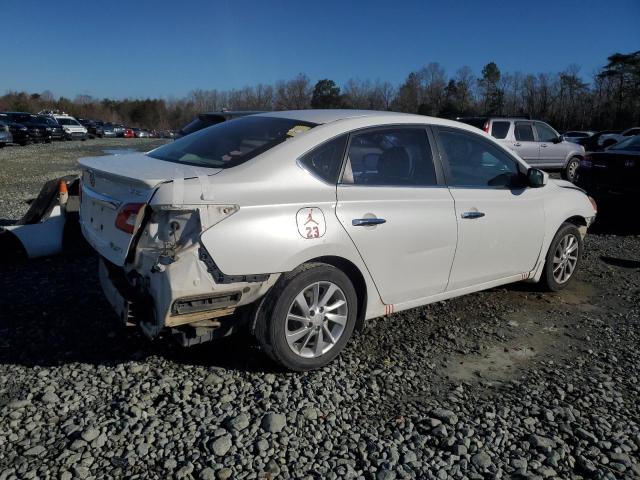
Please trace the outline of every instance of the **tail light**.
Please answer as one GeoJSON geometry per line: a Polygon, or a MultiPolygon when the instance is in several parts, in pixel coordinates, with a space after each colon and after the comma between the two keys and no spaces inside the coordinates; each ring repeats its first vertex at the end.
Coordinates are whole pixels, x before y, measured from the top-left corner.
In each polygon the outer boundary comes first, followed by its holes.
{"type": "Polygon", "coordinates": [[[483,131],[487,133],[489,133],[489,121],[485,122],[485,123],[483,127],[483,131]]]}
{"type": "Polygon", "coordinates": [[[115,223],[116,228],[132,235],[139,224],[142,218],[142,212],[145,206],[145,203],[130,203],[123,206],[118,213],[115,223]]]}

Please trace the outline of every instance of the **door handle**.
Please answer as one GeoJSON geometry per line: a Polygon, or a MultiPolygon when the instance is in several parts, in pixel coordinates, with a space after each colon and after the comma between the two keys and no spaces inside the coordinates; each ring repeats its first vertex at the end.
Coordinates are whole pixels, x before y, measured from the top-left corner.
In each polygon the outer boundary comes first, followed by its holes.
{"type": "Polygon", "coordinates": [[[367,218],[353,219],[352,221],[352,225],[355,226],[372,226],[380,224],[386,223],[386,220],[381,218],[377,218],[373,217],[375,218],[367,218]]]}
{"type": "Polygon", "coordinates": [[[476,211],[468,211],[470,212],[465,212],[460,215],[464,219],[471,219],[480,218],[485,216],[485,213],[476,211]]]}
{"type": "Polygon", "coordinates": [[[518,147],[521,146],[521,143],[517,142],[513,144],[515,145],[514,146],[518,147]]]}
{"type": "Polygon", "coordinates": [[[542,144],[540,145],[542,148],[546,148],[547,146],[547,144],[542,144]]]}

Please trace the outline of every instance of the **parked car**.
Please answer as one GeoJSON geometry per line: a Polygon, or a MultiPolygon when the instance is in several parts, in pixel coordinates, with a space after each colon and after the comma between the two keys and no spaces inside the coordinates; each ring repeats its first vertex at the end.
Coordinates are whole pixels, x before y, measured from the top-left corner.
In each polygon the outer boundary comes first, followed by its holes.
{"type": "Polygon", "coordinates": [[[0,148],[4,147],[5,146],[10,143],[13,143],[13,137],[9,128],[9,126],[0,120],[0,148]]]}
{"type": "Polygon", "coordinates": [[[135,136],[135,135],[134,131],[130,128],[125,128],[123,135],[124,138],[134,138],[135,136]]]}
{"type": "Polygon", "coordinates": [[[28,135],[28,141],[37,142],[51,142],[51,136],[50,131],[47,131],[47,125],[42,123],[38,118],[38,116],[27,112],[2,112],[2,115],[6,118],[15,123],[26,127],[28,135]]]}
{"type": "Polygon", "coordinates": [[[576,184],[597,198],[612,197],[619,198],[630,197],[636,201],[640,200],[640,135],[635,135],[613,145],[600,152],[590,152],[581,163],[576,176],[576,184]]]}
{"type": "Polygon", "coordinates": [[[562,136],[549,125],[540,121],[520,118],[482,117],[461,117],[457,120],[477,127],[482,121],[482,128],[485,132],[489,133],[501,143],[518,154],[523,159],[532,166],[549,170],[560,170],[564,179],[572,181],[580,161],[584,158],[585,152],[584,148],[580,145],[564,140],[562,136]]]}
{"type": "Polygon", "coordinates": [[[590,137],[596,132],[592,131],[568,131],[564,133],[561,135],[565,138],[564,139],[571,142],[578,143],[577,139],[582,139],[590,137]]]}
{"type": "Polygon", "coordinates": [[[115,132],[117,137],[124,137],[124,132],[126,128],[126,127],[120,124],[114,124],[113,127],[114,132],[115,132]]]}
{"type": "Polygon", "coordinates": [[[501,143],[466,124],[418,115],[350,110],[307,110],[258,114],[215,125],[148,152],[81,159],[82,193],[80,220],[83,234],[100,256],[99,276],[105,295],[123,323],[138,325],[149,338],[169,329],[186,346],[229,334],[245,323],[253,331],[266,353],[290,370],[307,370],[325,365],[340,353],[354,330],[364,320],[520,280],[539,281],[548,289],[560,290],[569,283],[579,265],[585,231],[596,215],[595,206],[582,190],[563,180],[550,180],[548,174],[530,166],[501,143]]]}
{"type": "Polygon", "coordinates": [[[601,151],[610,146],[618,142],[619,135],[623,132],[619,130],[606,130],[597,132],[589,137],[576,139],[576,142],[583,146],[586,152],[592,152],[601,151]]]}
{"type": "Polygon", "coordinates": [[[57,123],[61,125],[64,130],[65,134],[65,139],[70,140],[74,140],[79,139],[83,141],[87,139],[88,133],[87,129],[83,126],[73,117],[68,115],[64,115],[54,114],[53,117],[57,123]]]}
{"type": "Polygon", "coordinates": [[[19,123],[12,121],[10,117],[6,114],[0,112],[0,121],[5,124],[8,128],[14,143],[22,146],[26,146],[30,139],[29,133],[29,129],[25,126],[19,123]]]}
{"type": "Polygon", "coordinates": [[[96,127],[96,136],[100,138],[113,138],[117,137],[116,127],[111,123],[103,123],[96,127]]]}
{"type": "Polygon", "coordinates": [[[219,112],[211,112],[198,114],[198,117],[178,131],[174,137],[178,138],[195,132],[208,127],[214,125],[236,118],[238,118],[253,114],[262,113],[261,111],[221,111],[219,112]]]}
{"type": "Polygon", "coordinates": [[[149,138],[150,136],[148,131],[138,128],[132,128],[135,137],[138,138],[149,138]]]}

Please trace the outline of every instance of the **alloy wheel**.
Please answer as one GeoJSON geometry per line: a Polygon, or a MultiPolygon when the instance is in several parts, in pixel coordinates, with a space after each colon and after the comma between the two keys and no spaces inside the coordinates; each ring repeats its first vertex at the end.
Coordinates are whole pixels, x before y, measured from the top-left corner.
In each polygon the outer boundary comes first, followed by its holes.
{"type": "Polygon", "coordinates": [[[555,280],[560,284],[566,283],[571,277],[575,270],[578,261],[579,245],[578,240],[574,234],[570,233],[562,238],[558,243],[553,258],[553,275],[555,280]]]}
{"type": "Polygon", "coordinates": [[[345,330],[348,317],[348,307],[345,293],[335,284],[328,281],[319,281],[307,286],[296,295],[288,310],[285,332],[287,342],[291,350],[296,354],[305,358],[316,358],[326,353],[335,346],[345,330]]]}

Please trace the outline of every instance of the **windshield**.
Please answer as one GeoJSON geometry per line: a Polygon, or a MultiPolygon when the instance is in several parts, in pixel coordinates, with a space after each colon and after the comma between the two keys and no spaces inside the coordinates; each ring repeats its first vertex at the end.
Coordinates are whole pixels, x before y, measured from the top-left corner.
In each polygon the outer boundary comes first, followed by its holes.
{"type": "Polygon", "coordinates": [[[640,152],[640,136],[634,136],[619,142],[611,146],[606,149],[608,151],[619,151],[617,150],[627,151],[640,152]]]}
{"type": "Polygon", "coordinates": [[[61,125],[79,126],[80,125],[75,119],[69,118],[56,118],[57,122],[61,125]]]}
{"type": "Polygon", "coordinates": [[[218,124],[199,131],[152,151],[148,155],[157,159],[198,166],[221,168],[229,168],[240,164],[268,150],[290,138],[314,127],[316,124],[289,119],[258,116],[249,116],[218,124]]]}

